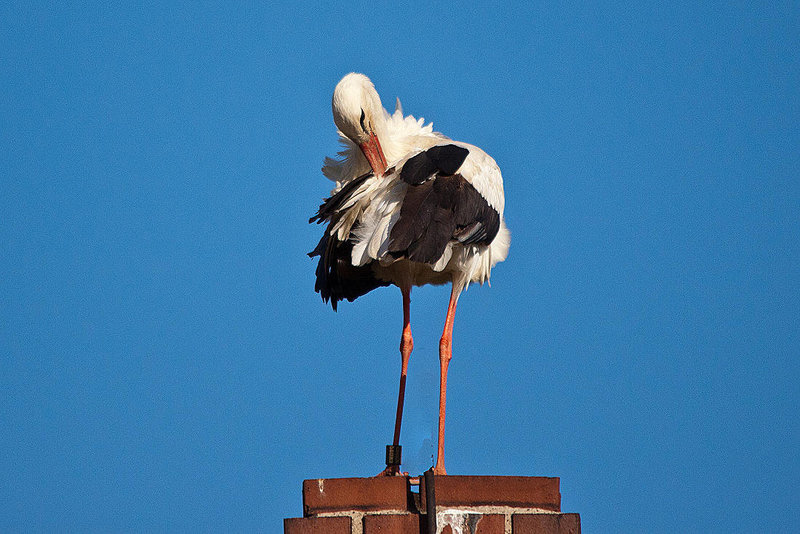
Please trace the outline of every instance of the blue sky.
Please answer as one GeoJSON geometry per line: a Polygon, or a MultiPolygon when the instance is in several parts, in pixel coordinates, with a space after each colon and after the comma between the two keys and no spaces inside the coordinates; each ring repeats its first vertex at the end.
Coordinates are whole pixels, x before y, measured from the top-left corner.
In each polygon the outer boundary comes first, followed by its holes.
{"type": "MultiPolygon", "coordinates": [[[[313,291],[314,262],[306,257],[321,229],[306,222],[331,187],[318,168],[338,148],[329,97],[340,76],[354,70],[370,75],[388,107],[400,96],[406,112],[432,120],[437,130],[487,149],[503,169],[512,246],[508,260],[494,269],[492,287],[473,287],[460,299],[448,389],[447,467],[450,473],[560,476],[564,510],[581,513],[584,532],[791,532],[799,522],[800,286],[800,4],[776,1],[769,8],[740,3],[503,5],[346,3],[333,6],[155,2],[142,6],[85,2],[71,7],[7,3],[0,7],[0,276],[0,531],[282,531],[281,518],[301,515],[301,482],[304,478],[370,476],[381,469],[385,445],[391,440],[398,374],[401,301],[397,288],[380,289],[333,313],[313,291]]],[[[448,297],[447,288],[420,288],[412,296],[414,340],[402,441],[407,470],[421,472],[430,466],[436,428],[438,345],[448,297]]]]}

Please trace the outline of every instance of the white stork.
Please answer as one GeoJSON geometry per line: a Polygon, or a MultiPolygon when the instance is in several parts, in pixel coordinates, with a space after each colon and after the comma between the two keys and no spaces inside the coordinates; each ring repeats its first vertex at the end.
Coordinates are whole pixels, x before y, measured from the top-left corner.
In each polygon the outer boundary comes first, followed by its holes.
{"type": "MultiPolygon", "coordinates": [[[[487,281],[493,266],[506,258],[511,237],[504,223],[504,195],[501,173],[494,160],[481,149],[469,144],[453,141],[411,116],[403,116],[399,100],[393,115],[385,110],[371,81],[363,74],[349,73],[336,85],[332,101],[333,116],[344,148],[338,161],[327,157],[322,172],[337,184],[310,222],[328,222],[327,228],[311,257],[319,256],[315,289],[336,311],[338,300],[350,301],[378,287],[394,284],[401,289],[403,303],[403,328],[400,345],[401,373],[393,445],[398,449],[408,362],[413,346],[410,324],[410,295],[412,286],[452,283],[452,289],[439,351],[440,363],[440,390],[437,458],[433,473],[445,475],[444,438],[447,372],[451,354],[453,321],[459,296],[469,283],[487,281]]],[[[399,466],[387,460],[386,475],[399,474],[399,466]]]]}

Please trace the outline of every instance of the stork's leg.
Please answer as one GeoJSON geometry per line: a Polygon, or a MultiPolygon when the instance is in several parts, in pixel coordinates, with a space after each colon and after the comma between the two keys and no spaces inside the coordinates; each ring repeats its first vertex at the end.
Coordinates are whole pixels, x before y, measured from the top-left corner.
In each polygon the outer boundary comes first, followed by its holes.
{"type": "Polygon", "coordinates": [[[409,358],[413,348],[413,341],[410,324],[410,294],[411,290],[410,287],[406,289],[402,289],[403,305],[403,328],[400,346],[401,360],[401,372],[396,419],[393,443],[395,446],[399,445],[400,434],[404,401],[404,396],[409,358]]]}
{"type": "MultiPolygon", "coordinates": [[[[410,324],[410,298],[411,286],[405,288],[401,287],[403,302],[403,328],[400,345],[401,361],[401,372],[399,388],[393,444],[396,448],[399,444],[404,402],[404,397],[406,382],[408,364],[411,353],[413,349],[413,341],[410,324]]],[[[387,466],[386,470],[381,474],[392,475],[396,475],[400,474],[399,466],[387,466]]]]}
{"type": "Polygon", "coordinates": [[[444,445],[446,398],[447,375],[448,367],[452,354],[452,334],[454,318],[457,303],[460,293],[460,289],[456,289],[456,285],[454,283],[451,294],[443,334],[440,340],[440,387],[439,410],[438,442],[437,459],[434,469],[434,474],[439,475],[446,475],[444,460],[444,445]]]}

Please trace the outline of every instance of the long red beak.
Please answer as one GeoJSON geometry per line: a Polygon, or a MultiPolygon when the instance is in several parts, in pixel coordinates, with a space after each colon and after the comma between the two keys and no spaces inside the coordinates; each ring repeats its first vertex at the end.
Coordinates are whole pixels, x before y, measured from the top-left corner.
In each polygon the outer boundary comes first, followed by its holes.
{"type": "Polygon", "coordinates": [[[359,145],[361,149],[368,161],[376,176],[382,176],[388,166],[379,141],[375,133],[371,133],[369,139],[365,142],[359,145]]]}

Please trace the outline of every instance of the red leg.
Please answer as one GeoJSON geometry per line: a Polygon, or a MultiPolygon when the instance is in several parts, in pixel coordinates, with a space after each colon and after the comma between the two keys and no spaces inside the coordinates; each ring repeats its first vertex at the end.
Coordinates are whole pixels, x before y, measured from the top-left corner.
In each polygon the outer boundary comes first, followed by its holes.
{"type": "Polygon", "coordinates": [[[404,396],[408,364],[410,356],[413,349],[413,341],[410,324],[410,295],[411,289],[402,289],[403,303],[403,328],[400,347],[401,357],[401,372],[396,419],[393,445],[399,445],[400,434],[404,401],[404,396]]]}
{"type": "MultiPolygon", "coordinates": [[[[401,361],[401,372],[399,388],[393,444],[395,446],[399,445],[404,402],[404,397],[407,374],[408,363],[413,347],[413,341],[410,324],[410,295],[411,289],[409,286],[407,289],[401,288],[403,300],[403,328],[400,345],[401,361]]],[[[399,466],[387,466],[386,470],[381,474],[390,475],[396,475],[400,474],[399,466]]]]}
{"type": "Polygon", "coordinates": [[[439,412],[438,441],[437,460],[434,469],[434,474],[439,475],[446,475],[444,460],[444,445],[445,423],[446,399],[447,373],[450,360],[452,356],[452,334],[455,312],[460,290],[456,291],[455,284],[452,289],[443,334],[440,341],[440,389],[439,412]]]}

